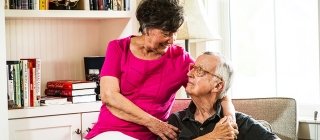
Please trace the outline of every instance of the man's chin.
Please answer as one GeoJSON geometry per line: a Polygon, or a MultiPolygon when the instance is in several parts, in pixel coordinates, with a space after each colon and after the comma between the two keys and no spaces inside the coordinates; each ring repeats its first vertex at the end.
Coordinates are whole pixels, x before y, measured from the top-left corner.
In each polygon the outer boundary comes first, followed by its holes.
{"type": "Polygon", "coordinates": [[[185,89],[186,93],[190,93],[192,89],[192,86],[188,84],[186,88],[185,89]]]}

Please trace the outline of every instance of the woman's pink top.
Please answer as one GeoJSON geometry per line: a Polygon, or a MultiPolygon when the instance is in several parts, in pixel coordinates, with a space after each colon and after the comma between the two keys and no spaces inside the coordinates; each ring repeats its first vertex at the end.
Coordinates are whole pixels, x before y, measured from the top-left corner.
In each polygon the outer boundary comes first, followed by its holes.
{"type": "MultiPolygon", "coordinates": [[[[154,60],[143,60],[135,57],[129,49],[131,36],[125,38],[111,41],[108,46],[105,59],[100,76],[112,76],[119,79],[120,93],[127,98],[143,110],[161,120],[166,121],[169,115],[173,102],[175,98],[175,94],[180,87],[186,85],[188,79],[187,75],[189,63],[194,61],[184,49],[179,46],[174,45],[170,46],[165,54],[161,58],[154,60]]],[[[101,133],[107,131],[118,131],[135,138],[149,140],[158,138],[154,134],[149,131],[146,127],[120,119],[113,115],[104,104],[102,104],[98,120],[86,137],[88,140],[101,133]]]]}

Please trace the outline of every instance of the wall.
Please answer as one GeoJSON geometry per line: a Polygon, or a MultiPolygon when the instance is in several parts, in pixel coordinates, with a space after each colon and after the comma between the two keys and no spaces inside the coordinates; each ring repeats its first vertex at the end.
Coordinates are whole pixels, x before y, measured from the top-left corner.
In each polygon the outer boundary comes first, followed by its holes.
{"type": "Polygon", "coordinates": [[[7,60],[14,60],[22,58],[40,58],[42,66],[41,85],[42,94],[44,93],[46,82],[51,80],[64,79],[85,79],[84,72],[84,67],[83,56],[104,56],[107,42],[113,39],[125,36],[130,35],[132,30],[131,21],[128,19],[106,19],[102,20],[98,19],[89,19],[91,20],[83,19],[8,19],[5,21],[6,33],[6,55],[7,60]]]}

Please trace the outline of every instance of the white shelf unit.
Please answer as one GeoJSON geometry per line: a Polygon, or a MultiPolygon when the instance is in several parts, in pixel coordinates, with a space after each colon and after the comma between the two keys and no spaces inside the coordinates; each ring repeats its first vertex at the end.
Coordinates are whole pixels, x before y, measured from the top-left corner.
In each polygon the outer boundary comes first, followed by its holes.
{"type": "Polygon", "coordinates": [[[102,104],[100,101],[96,101],[98,102],[92,102],[75,104],[55,105],[44,106],[36,107],[32,107],[24,109],[13,109],[8,111],[8,119],[10,120],[26,118],[30,118],[47,116],[51,116],[68,114],[72,114],[90,112],[96,112],[100,111],[100,108],[102,104]]]}
{"type": "MultiPolygon", "coordinates": [[[[111,40],[128,36],[133,34],[137,34],[138,28],[134,12],[136,0],[130,0],[130,7],[131,11],[89,11],[85,2],[82,10],[8,10],[0,9],[0,28],[5,30],[0,31],[4,36],[0,36],[0,58],[1,63],[0,76],[0,89],[2,93],[6,93],[6,71],[5,66],[6,60],[16,60],[22,58],[40,58],[42,64],[41,75],[41,94],[44,95],[45,86],[46,82],[51,80],[66,79],[85,79],[83,57],[88,56],[104,56],[107,43],[111,40]]],[[[85,134],[85,129],[89,129],[99,112],[101,104],[100,102],[79,104],[73,104],[31,108],[14,110],[6,110],[7,104],[6,94],[2,94],[0,100],[3,104],[5,112],[1,108],[1,124],[9,124],[9,126],[5,125],[1,125],[4,129],[10,131],[2,131],[5,139],[12,139],[20,137],[34,139],[49,139],[45,136],[41,137],[32,137],[46,131],[43,134],[55,135],[56,132],[60,133],[55,138],[66,135],[65,139],[82,139],[85,134]],[[73,129],[81,126],[81,135],[75,135],[73,129]],[[64,119],[73,121],[68,124],[61,122],[64,119]],[[21,127],[15,127],[19,124],[21,127]],[[40,124],[35,124],[40,121],[40,124]],[[9,133],[9,138],[6,137],[9,133]]],[[[0,6],[4,7],[2,0],[0,6]]]]}
{"type": "Polygon", "coordinates": [[[77,10],[5,10],[5,15],[6,19],[12,19],[35,18],[51,18],[49,19],[56,18],[64,18],[71,19],[69,18],[82,19],[110,19],[125,18],[129,19],[133,16],[132,12],[128,11],[97,11],[77,10]]]}
{"type": "Polygon", "coordinates": [[[99,114],[99,110],[101,106],[101,102],[91,102],[89,103],[73,104],[44,106],[24,109],[9,110],[9,136],[10,140],[20,139],[41,140],[45,139],[48,140],[56,140],[61,139],[65,140],[69,139],[78,140],[84,139],[84,137],[93,126],[97,119],[99,114]]]}
{"type": "MultiPolygon", "coordinates": [[[[106,46],[109,41],[114,39],[128,36],[132,34],[136,34],[138,30],[137,26],[137,22],[134,15],[135,11],[101,11],[79,10],[13,10],[5,10],[6,46],[6,56],[7,60],[16,60],[22,58],[40,58],[42,62],[41,93],[44,93],[46,82],[51,80],[66,79],[76,79],[85,80],[83,56],[104,56],[105,54],[106,46]]],[[[135,0],[131,0],[130,4],[132,9],[135,9],[135,0]]]]}
{"type": "MultiPolygon", "coordinates": [[[[0,110],[0,130],[1,139],[7,140],[8,138],[8,119],[7,100],[7,83],[5,79],[6,79],[6,56],[5,37],[5,18],[4,9],[2,8],[0,8],[0,103],[1,101],[0,110]]],[[[4,1],[0,1],[0,7],[4,7],[4,1]]]]}

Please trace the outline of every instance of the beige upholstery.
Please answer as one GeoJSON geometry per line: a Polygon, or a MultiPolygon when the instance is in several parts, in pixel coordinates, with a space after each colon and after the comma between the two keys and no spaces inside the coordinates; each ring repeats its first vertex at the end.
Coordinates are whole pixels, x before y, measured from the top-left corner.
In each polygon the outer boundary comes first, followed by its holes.
{"type": "MultiPolygon", "coordinates": [[[[273,97],[268,98],[260,98],[238,99],[232,99],[233,103],[237,111],[242,112],[249,115],[258,120],[264,120],[271,124],[273,132],[277,134],[282,140],[295,140],[297,137],[297,110],[296,103],[295,99],[291,98],[273,97]]],[[[175,112],[182,109],[186,108],[190,101],[189,99],[176,99],[171,112],[175,112]]]]}

